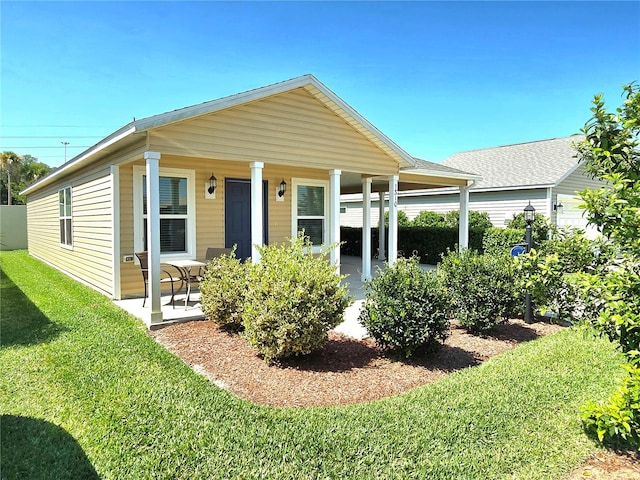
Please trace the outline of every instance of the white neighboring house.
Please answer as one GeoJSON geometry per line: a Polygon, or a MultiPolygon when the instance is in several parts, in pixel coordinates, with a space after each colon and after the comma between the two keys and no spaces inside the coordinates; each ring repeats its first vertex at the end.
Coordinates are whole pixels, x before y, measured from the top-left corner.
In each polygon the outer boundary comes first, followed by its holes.
{"type": "MultiPolygon", "coordinates": [[[[560,226],[573,226],[586,229],[591,236],[597,232],[592,228],[588,228],[576,192],[588,188],[599,188],[604,182],[589,177],[576,157],[576,152],[572,145],[582,140],[583,136],[578,135],[562,138],[558,138],[457,153],[442,162],[443,166],[474,173],[482,178],[470,188],[469,209],[489,213],[492,223],[496,226],[504,227],[514,215],[523,211],[530,201],[538,213],[550,219],[551,223],[560,226]]],[[[398,196],[398,209],[404,211],[411,220],[421,211],[426,210],[443,213],[459,209],[459,192],[452,188],[400,192],[398,196]]],[[[362,226],[361,198],[356,195],[343,195],[341,203],[341,224],[345,226],[362,226]]],[[[372,224],[378,224],[378,209],[372,208],[372,224]]]]}

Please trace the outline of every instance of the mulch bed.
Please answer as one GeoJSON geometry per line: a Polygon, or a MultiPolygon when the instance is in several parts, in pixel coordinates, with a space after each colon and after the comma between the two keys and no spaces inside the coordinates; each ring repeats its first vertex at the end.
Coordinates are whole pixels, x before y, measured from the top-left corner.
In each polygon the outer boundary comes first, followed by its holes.
{"type": "Polygon", "coordinates": [[[311,355],[289,359],[277,365],[267,365],[241,336],[226,331],[209,321],[178,323],[150,332],[156,340],[214,383],[238,396],[256,403],[276,407],[299,407],[355,404],[391,396],[435,381],[452,372],[479,364],[486,359],[513,348],[519,344],[559,330],[560,326],[542,322],[527,324],[519,319],[494,327],[489,336],[481,337],[468,334],[463,328],[453,324],[450,336],[439,350],[426,359],[408,360],[389,358],[371,339],[355,340],[330,331],[328,344],[321,350],[311,355]]]}

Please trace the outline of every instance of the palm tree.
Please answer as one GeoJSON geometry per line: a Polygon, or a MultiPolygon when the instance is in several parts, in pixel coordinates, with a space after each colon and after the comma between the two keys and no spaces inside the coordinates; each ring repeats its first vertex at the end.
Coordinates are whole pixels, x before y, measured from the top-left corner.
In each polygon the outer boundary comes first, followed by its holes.
{"type": "Polygon", "coordinates": [[[3,172],[6,172],[7,205],[12,205],[12,191],[11,187],[12,179],[11,179],[13,171],[17,168],[21,160],[21,156],[11,151],[2,152],[1,160],[1,164],[0,166],[3,172]]]}

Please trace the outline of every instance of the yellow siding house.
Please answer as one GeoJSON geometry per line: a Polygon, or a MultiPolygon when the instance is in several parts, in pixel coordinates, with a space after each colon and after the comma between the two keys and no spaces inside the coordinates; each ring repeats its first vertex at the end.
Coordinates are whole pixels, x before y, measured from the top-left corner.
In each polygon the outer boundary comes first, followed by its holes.
{"type": "MultiPolygon", "coordinates": [[[[393,200],[399,191],[437,187],[459,187],[463,224],[466,217],[469,187],[477,176],[414,159],[310,74],[284,82],[131,122],[26,189],[29,253],[114,299],[143,295],[143,283],[133,253],[148,250],[151,274],[148,325],[162,322],[159,283],[161,261],[204,258],[207,247],[237,247],[238,256],[259,261],[256,245],[286,241],[303,228],[316,245],[339,242],[340,193],[362,193],[365,203],[363,218],[370,218],[371,192],[388,192],[393,200]]],[[[397,248],[396,202],[390,201],[389,260],[395,260],[397,248]]],[[[370,276],[370,222],[365,223],[362,277],[370,276]]],[[[340,258],[337,248],[330,259],[339,268],[340,258]]],[[[461,245],[465,244],[466,229],[461,227],[461,245]]]]}

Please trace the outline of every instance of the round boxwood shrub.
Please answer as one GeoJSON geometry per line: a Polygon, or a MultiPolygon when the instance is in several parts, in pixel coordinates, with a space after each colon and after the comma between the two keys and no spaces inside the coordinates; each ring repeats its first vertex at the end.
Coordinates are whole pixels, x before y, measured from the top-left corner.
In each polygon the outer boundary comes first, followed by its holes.
{"type": "Polygon", "coordinates": [[[436,275],[421,269],[416,258],[407,259],[399,258],[392,266],[388,267],[367,284],[366,300],[360,314],[359,321],[368,331],[380,347],[401,353],[408,357],[418,352],[426,352],[436,347],[447,338],[449,331],[449,320],[447,314],[447,300],[436,275]]]}
{"type": "Polygon", "coordinates": [[[243,326],[242,318],[248,283],[249,264],[245,264],[235,257],[235,247],[229,254],[214,258],[208,264],[200,285],[201,299],[201,307],[205,317],[221,326],[228,327],[235,330],[241,330],[243,326]]]}
{"type": "Polygon", "coordinates": [[[327,256],[330,248],[317,255],[310,254],[312,246],[308,238],[298,237],[289,244],[273,245],[258,247],[262,260],[250,269],[248,289],[243,313],[244,333],[249,343],[261,353],[267,363],[292,356],[307,354],[324,346],[328,340],[328,332],[342,322],[344,311],[351,301],[347,288],[339,284],[344,277],[337,274],[335,267],[328,262],[327,256]]]}
{"type": "Polygon", "coordinates": [[[516,292],[513,259],[506,255],[498,255],[480,254],[471,250],[467,250],[461,253],[449,252],[443,259],[438,270],[446,288],[451,301],[450,306],[453,316],[472,333],[483,333],[490,329],[498,323],[508,319],[515,314],[517,308],[520,303],[516,292]]]}

